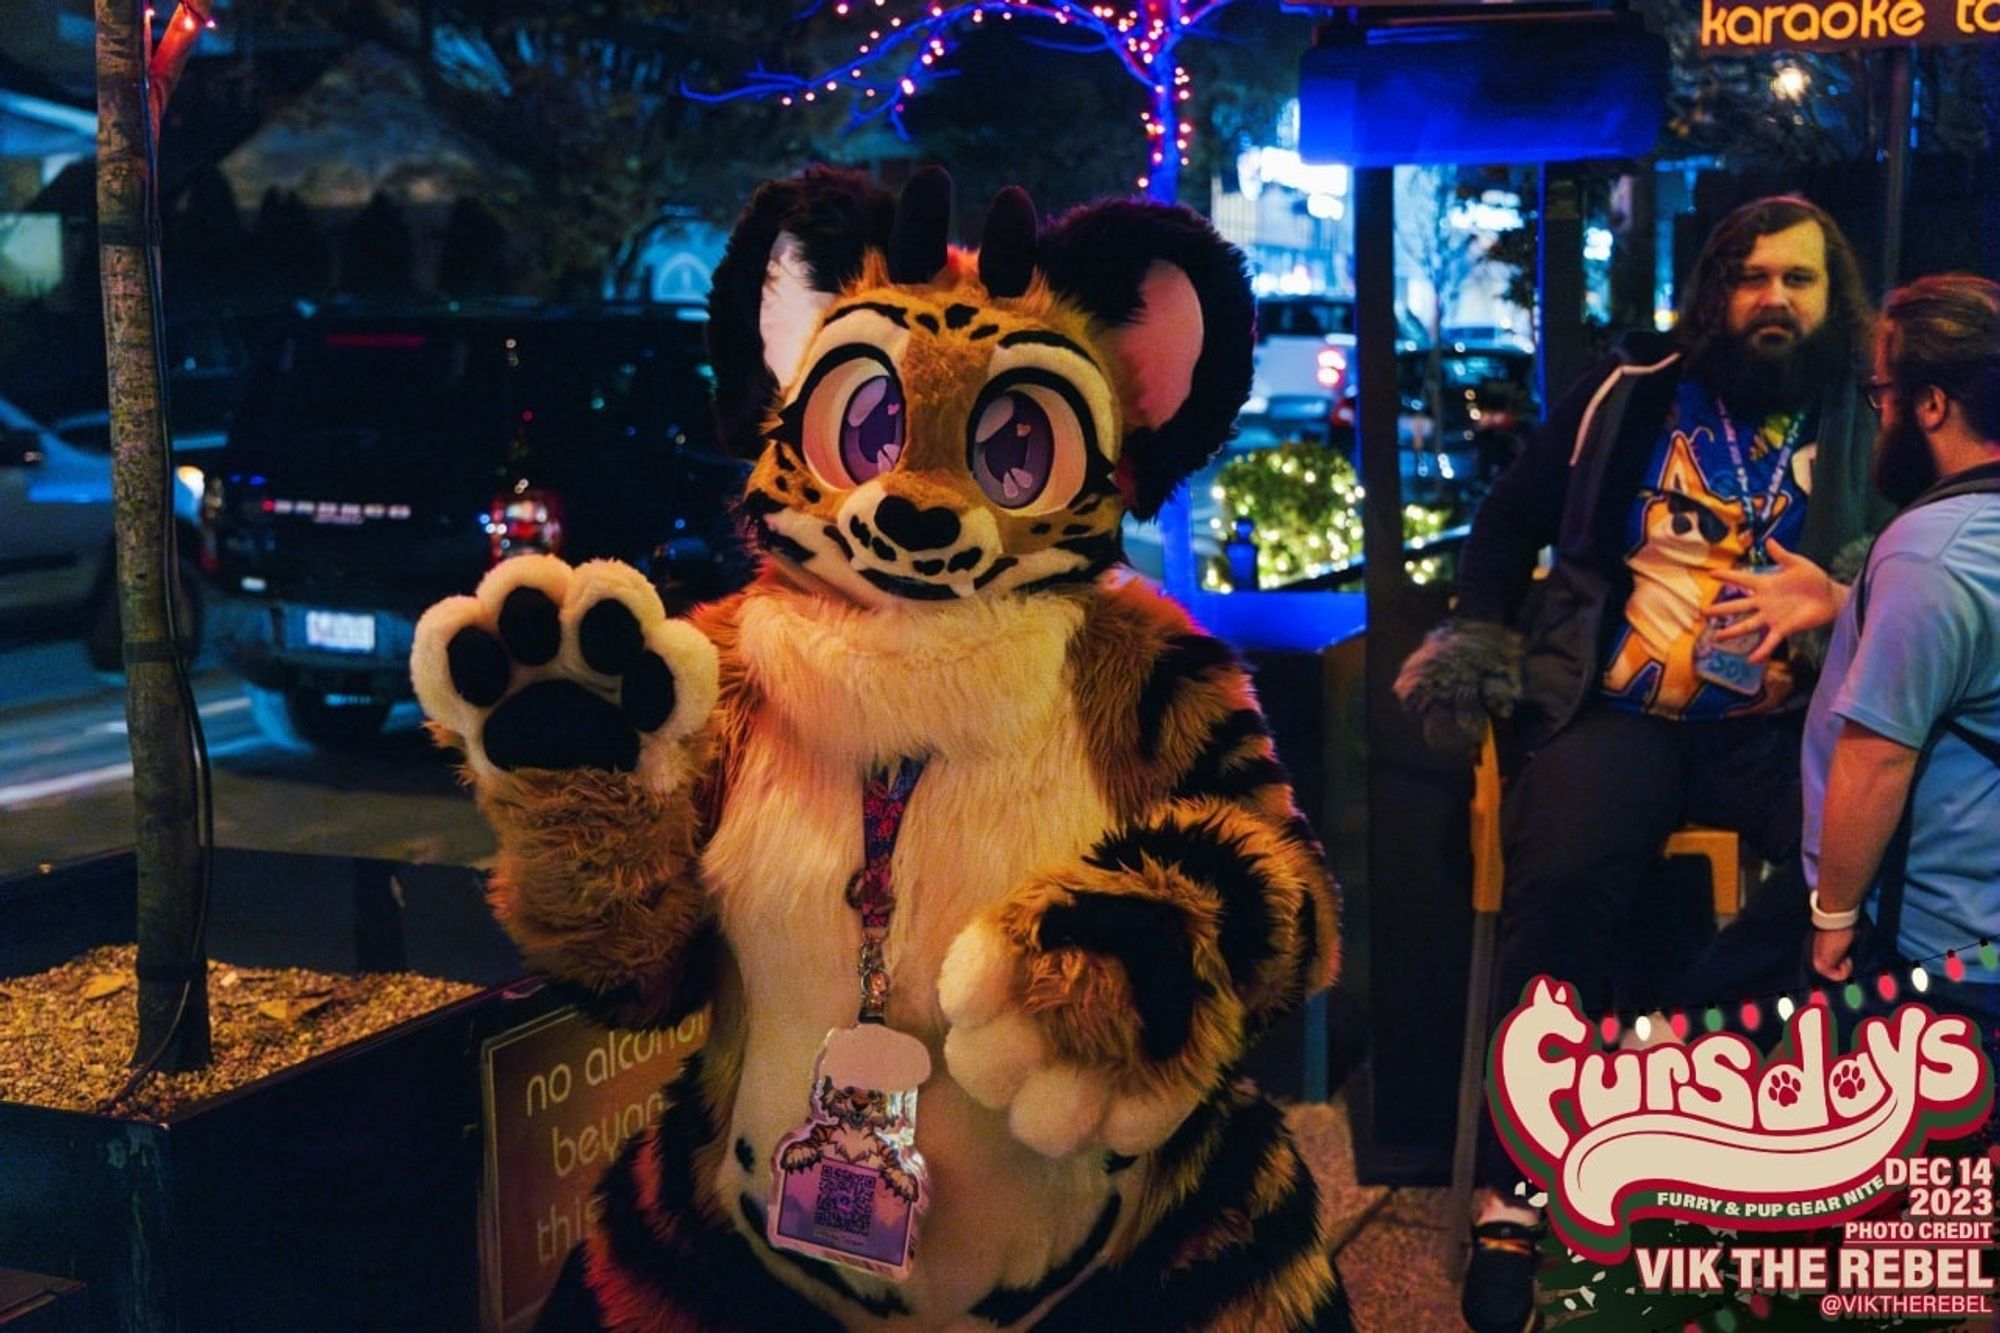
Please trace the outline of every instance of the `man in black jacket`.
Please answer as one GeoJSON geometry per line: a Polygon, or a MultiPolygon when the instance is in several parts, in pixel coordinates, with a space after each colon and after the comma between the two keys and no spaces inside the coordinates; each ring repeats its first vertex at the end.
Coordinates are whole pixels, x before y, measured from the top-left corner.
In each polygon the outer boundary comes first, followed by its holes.
{"type": "MultiPolygon", "coordinates": [[[[1873,422],[1854,382],[1871,315],[1851,248],[1830,218],[1807,200],[1786,196],[1746,204],[1717,225],[1695,267],[1675,336],[1635,335],[1576,384],[1480,507],[1460,562],[1455,612],[1406,663],[1396,688],[1434,745],[1476,750],[1491,717],[1511,718],[1502,822],[1506,877],[1495,970],[1496,1011],[1506,1012],[1538,973],[1574,983],[1587,1013],[1643,1013],[1670,1000],[1640,915],[1667,834],[1688,819],[1737,830],[1760,857],[1791,872],[1762,895],[1804,937],[1803,891],[1796,876],[1800,831],[1799,720],[1812,683],[1799,636],[1830,623],[1836,604],[1828,569],[1845,547],[1855,560],[1870,507],[1868,473],[1873,422]],[[1750,575],[1759,591],[1755,613],[1729,607],[1750,575]],[[1545,579],[1533,580],[1540,551],[1556,553],[1545,579]]],[[[1534,1324],[1533,1255],[1540,1217],[1514,1188],[1521,1177],[1488,1125],[1480,1152],[1474,1258],[1465,1283],[1465,1317],[1474,1329],[1520,1329],[1534,1324]]]]}

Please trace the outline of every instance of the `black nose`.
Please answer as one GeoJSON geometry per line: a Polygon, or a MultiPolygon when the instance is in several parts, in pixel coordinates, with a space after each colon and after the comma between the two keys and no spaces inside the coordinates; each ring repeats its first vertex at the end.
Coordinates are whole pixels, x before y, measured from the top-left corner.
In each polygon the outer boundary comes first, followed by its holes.
{"type": "Polygon", "coordinates": [[[960,525],[957,513],[947,508],[920,509],[909,501],[892,494],[882,499],[876,508],[875,522],[876,530],[907,551],[926,551],[951,546],[959,537],[960,525]]]}

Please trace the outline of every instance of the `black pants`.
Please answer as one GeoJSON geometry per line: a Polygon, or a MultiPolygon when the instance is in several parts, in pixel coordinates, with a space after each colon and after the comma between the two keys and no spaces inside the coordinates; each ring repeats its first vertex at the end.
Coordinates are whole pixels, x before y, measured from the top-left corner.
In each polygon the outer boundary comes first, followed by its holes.
{"type": "MultiPolygon", "coordinates": [[[[1575,985],[1586,1018],[1729,1001],[1755,992],[1763,972],[1797,966],[1806,913],[1798,862],[1801,822],[1798,714],[1720,722],[1681,724],[1593,703],[1551,740],[1527,756],[1502,795],[1502,838],[1506,873],[1494,973],[1493,1020],[1496,1027],[1535,976],[1544,973],[1575,985]],[[1726,931],[1696,957],[1708,903],[1665,903],[1658,892],[1662,845],[1672,831],[1689,821],[1735,830],[1754,854],[1780,869],[1743,911],[1742,926],[1726,931]]],[[[1521,1176],[1486,1121],[1477,1165],[1479,1184],[1508,1192],[1521,1176]]]]}

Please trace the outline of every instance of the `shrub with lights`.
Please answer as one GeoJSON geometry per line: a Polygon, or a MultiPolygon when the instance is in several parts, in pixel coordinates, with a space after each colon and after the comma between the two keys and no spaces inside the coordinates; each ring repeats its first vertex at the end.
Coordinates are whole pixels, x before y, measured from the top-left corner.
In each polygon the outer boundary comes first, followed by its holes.
{"type": "MultiPolygon", "coordinates": [[[[1234,455],[1213,476],[1210,493],[1218,512],[1209,522],[1210,535],[1225,551],[1204,563],[1203,586],[1213,592],[1234,589],[1226,546],[1241,533],[1255,544],[1258,585],[1273,587],[1324,574],[1354,561],[1363,552],[1362,486],[1349,459],[1339,450],[1313,442],[1295,440],[1234,455]]],[[[1442,532],[1450,511],[1418,505],[1403,506],[1404,541],[1426,540],[1442,532]]],[[[1430,582],[1441,574],[1441,561],[1435,556],[1407,561],[1413,580],[1430,582]]]]}

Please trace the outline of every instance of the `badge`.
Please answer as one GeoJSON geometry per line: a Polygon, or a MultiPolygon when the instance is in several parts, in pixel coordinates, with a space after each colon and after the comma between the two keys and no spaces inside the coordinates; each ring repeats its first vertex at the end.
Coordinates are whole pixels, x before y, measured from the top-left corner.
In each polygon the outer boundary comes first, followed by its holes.
{"type": "Polygon", "coordinates": [[[877,1022],[830,1031],[815,1062],[808,1120],[778,1142],[772,1158],[772,1189],[766,1234],[774,1246],[900,1281],[908,1277],[914,1259],[918,1221],[930,1202],[927,1169],[915,1142],[918,1089],[931,1073],[930,1054],[921,1041],[877,1022]]]}
{"type": "MultiPolygon", "coordinates": [[[[1700,631],[1693,651],[1692,668],[1699,679],[1739,694],[1753,697],[1762,688],[1766,664],[1749,662],[1747,654],[1754,646],[1754,638],[1739,649],[1728,647],[1721,641],[1730,638],[1732,627],[1743,617],[1725,616],[1707,620],[1700,631]]],[[[1725,586],[1716,598],[1717,604],[1746,595],[1735,586],[1725,586]]]]}

